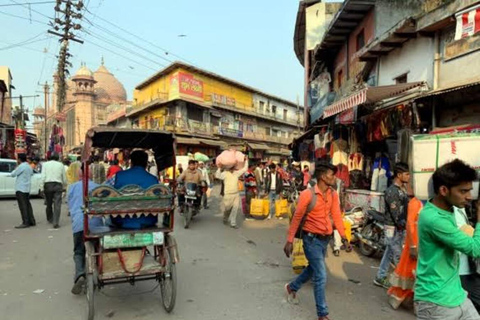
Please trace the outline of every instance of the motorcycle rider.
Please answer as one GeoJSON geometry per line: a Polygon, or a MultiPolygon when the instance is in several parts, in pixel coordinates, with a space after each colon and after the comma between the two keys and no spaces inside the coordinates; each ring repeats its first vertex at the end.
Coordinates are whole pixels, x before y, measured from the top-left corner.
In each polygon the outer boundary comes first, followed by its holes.
{"type": "MultiPolygon", "coordinates": [[[[177,182],[184,182],[185,186],[189,183],[194,183],[199,187],[203,178],[202,179],[202,174],[197,168],[197,162],[194,160],[189,160],[188,164],[188,168],[178,177],[177,182]]],[[[178,202],[180,207],[180,211],[182,214],[184,210],[185,198],[185,194],[178,194],[178,202]]],[[[197,200],[196,205],[200,206],[201,198],[197,200]]]]}
{"type": "Polygon", "coordinates": [[[391,263],[395,266],[399,261],[405,236],[407,212],[409,198],[407,193],[406,186],[410,180],[409,166],[404,163],[397,163],[395,166],[393,183],[385,192],[385,206],[386,210],[385,215],[385,232],[386,246],[377,275],[373,282],[375,285],[386,288],[389,288],[390,285],[387,278],[387,274],[391,263]]]}

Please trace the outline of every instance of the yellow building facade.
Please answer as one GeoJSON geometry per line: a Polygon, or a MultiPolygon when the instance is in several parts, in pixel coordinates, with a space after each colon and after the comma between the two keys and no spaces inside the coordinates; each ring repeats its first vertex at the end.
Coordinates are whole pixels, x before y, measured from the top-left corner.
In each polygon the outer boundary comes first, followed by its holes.
{"type": "Polygon", "coordinates": [[[301,129],[297,120],[290,122],[291,117],[286,117],[288,107],[292,114],[297,114],[298,106],[286,100],[263,93],[258,90],[235,81],[187,64],[176,62],[138,85],[134,90],[132,106],[127,109],[127,117],[131,120],[133,127],[171,131],[176,133],[181,154],[196,151],[204,152],[212,156],[221,149],[234,145],[247,151],[254,148],[260,151],[257,155],[263,158],[267,151],[277,155],[288,156],[286,146],[294,135],[300,135],[301,129]],[[265,113],[278,109],[278,115],[265,113]],[[264,102],[257,101],[259,96],[265,97],[264,102]]]}

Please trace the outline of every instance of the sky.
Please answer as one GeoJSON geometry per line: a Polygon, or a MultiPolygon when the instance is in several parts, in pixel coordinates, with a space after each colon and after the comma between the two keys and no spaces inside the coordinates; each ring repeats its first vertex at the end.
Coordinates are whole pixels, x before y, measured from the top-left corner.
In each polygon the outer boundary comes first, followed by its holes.
{"type": "MultiPolygon", "coordinates": [[[[214,0],[203,1],[193,0],[178,0],[174,1],[156,0],[129,1],[125,0],[86,0],[87,9],[81,22],[82,30],[77,32],[77,37],[84,40],[84,44],[70,42],[73,67],[69,70],[73,75],[83,62],[94,72],[99,66],[103,55],[106,67],[123,83],[130,100],[135,86],[176,59],[238,81],[266,92],[295,102],[298,96],[301,102],[303,83],[303,69],[293,52],[293,36],[298,5],[297,0],[250,0],[236,1],[214,0]]],[[[54,3],[34,4],[48,0],[0,0],[0,30],[4,30],[0,39],[0,64],[10,67],[13,78],[14,95],[40,95],[39,97],[24,99],[24,106],[30,109],[43,104],[42,86],[47,81],[51,83],[56,64],[59,46],[58,38],[47,33],[49,19],[54,17],[54,3]],[[32,4],[24,6],[16,5],[28,2],[32,4]]]]}

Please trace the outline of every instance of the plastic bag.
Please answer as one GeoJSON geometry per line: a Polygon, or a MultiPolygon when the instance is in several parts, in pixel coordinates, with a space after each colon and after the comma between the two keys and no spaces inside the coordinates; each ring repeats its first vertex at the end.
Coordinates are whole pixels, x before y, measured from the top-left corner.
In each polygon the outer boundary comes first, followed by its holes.
{"type": "Polygon", "coordinates": [[[296,274],[300,274],[304,268],[308,267],[308,261],[305,255],[303,247],[303,240],[299,239],[295,239],[293,243],[292,262],[292,268],[294,273],[296,274]]]}
{"type": "Polygon", "coordinates": [[[250,213],[253,217],[262,219],[266,217],[264,210],[264,199],[251,199],[250,209],[250,213]]]}
{"type": "Polygon", "coordinates": [[[202,153],[198,152],[197,152],[194,154],[194,158],[196,161],[200,161],[205,162],[209,161],[209,157],[202,153]]]}
{"type": "Polygon", "coordinates": [[[281,199],[283,200],[276,200],[275,203],[275,216],[277,217],[281,217],[288,216],[289,212],[289,210],[288,201],[285,199],[281,199]]]}

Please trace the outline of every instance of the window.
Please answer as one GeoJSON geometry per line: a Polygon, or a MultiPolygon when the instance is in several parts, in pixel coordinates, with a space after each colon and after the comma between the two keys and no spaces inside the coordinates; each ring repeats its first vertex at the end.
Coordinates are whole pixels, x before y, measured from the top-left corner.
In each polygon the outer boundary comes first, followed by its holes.
{"type": "Polygon", "coordinates": [[[407,83],[407,73],[406,73],[404,74],[403,74],[399,76],[394,79],[396,84],[407,83]]]}
{"type": "Polygon", "coordinates": [[[259,101],[259,108],[258,112],[263,114],[264,112],[264,107],[265,103],[263,101],[259,101]]]}
{"type": "Polygon", "coordinates": [[[283,111],[283,120],[285,120],[286,122],[288,114],[288,111],[289,110],[285,109],[283,111]]]}
{"type": "Polygon", "coordinates": [[[15,162],[0,162],[0,172],[9,173],[13,171],[15,167],[15,162]]]}
{"type": "Polygon", "coordinates": [[[270,134],[270,129],[271,128],[267,127],[265,129],[265,135],[269,136],[270,134]]]}
{"type": "Polygon", "coordinates": [[[272,136],[277,137],[279,136],[279,131],[274,129],[272,129],[272,136]]]}
{"type": "Polygon", "coordinates": [[[277,107],[274,105],[272,105],[272,112],[274,116],[276,115],[277,107]]]}
{"type": "Polygon", "coordinates": [[[363,29],[357,34],[356,41],[356,51],[358,51],[364,47],[365,45],[365,30],[363,29]]]}

